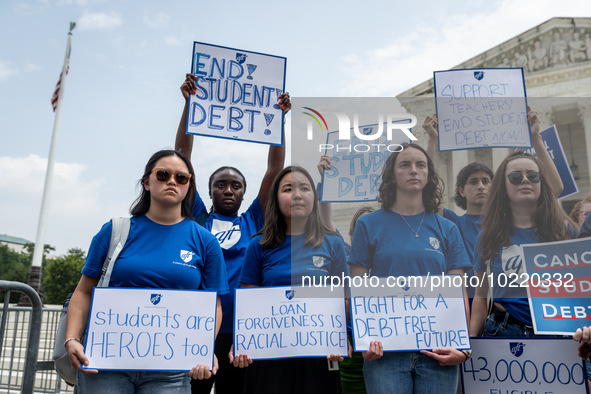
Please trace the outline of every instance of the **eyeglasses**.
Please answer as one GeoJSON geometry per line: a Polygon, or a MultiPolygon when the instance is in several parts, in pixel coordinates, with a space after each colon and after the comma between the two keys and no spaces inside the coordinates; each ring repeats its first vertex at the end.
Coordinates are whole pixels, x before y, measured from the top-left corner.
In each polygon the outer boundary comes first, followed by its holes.
{"type": "Polygon", "coordinates": [[[519,185],[522,181],[524,176],[532,183],[539,183],[540,181],[540,172],[530,172],[526,174],[523,174],[519,172],[514,172],[507,175],[510,183],[514,185],[519,185]]]}
{"type": "Polygon", "coordinates": [[[160,169],[156,168],[152,170],[152,173],[155,173],[157,181],[166,182],[174,175],[175,181],[180,185],[184,185],[188,183],[191,177],[191,174],[183,173],[184,172],[173,173],[165,169],[160,169]]]}

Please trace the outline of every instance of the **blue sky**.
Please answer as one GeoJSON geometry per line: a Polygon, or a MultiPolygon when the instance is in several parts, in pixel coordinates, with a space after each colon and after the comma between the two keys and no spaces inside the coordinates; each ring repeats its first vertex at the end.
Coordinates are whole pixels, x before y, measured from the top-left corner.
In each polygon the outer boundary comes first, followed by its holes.
{"type": "MultiPolygon", "coordinates": [[[[69,22],[76,21],[57,150],[55,172],[46,239],[61,255],[73,246],[87,249],[92,237],[109,217],[125,215],[136,194],[136,183],[149,156],[158,149],[172,147],[183,104],[179,87],[190,68],[193,40],[287,57],[287,89],[293,97],[391,97],[432,77],[432,71],[449,68],[555,16],[591,16],[591,3],[580,1],[427,1],[405,2],[381,1],[301,1],[297,2],[76,0],[8,0],[0,2],[0,169],[0,233],[35,240],[54,114],[49,103],[62,66],[69,22]]],[[[266,164],[266,146],[197,137],[193,153],[199,191],[206,195],[208,174],[221,165],[234,165],[244,172],[249,184],[244,209],[255,196],[266,164]]]]}

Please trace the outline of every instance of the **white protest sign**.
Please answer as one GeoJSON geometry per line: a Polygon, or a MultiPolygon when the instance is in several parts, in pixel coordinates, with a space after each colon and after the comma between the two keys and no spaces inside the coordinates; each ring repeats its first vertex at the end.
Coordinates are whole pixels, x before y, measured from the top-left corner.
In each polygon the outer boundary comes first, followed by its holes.
{"type": "Polygon", "coordinates": [[[283,145],[283,112],[277,103],[279,96],[284,92],[286,63],[287,58],[196,42],[194,42],[191,72],[196,76],[196,94],[190,95],[187,117],[187,133],[207,136],[277,145],[283,145]]]}
{"type": "Polygon", "coordinates": [[[471,338],[473,357],[462,364],[461,369],[463,392],[467,394],[481,393],[496,394],[519,393],[527,394],[542,393],[567,393],[572,394],[587,393],[584,367],[577,350],[578,343],[571,339],[557,338],[471,338]]]}
{"type": "MultiPolygon", "coordinates": [[[[383,167],[387,158],[391,153],[403,150],[400,144],[412,142],[403,133],[393,134],[393,140],[387,139],[387,134],[382,135],[383,130],[387,130],[387,123],[383,123],[381,129],[378,124],[358,126],[358,128],[363,135],[381,135],[377,140],[364,141],[355,136],[355,132],[351,131],[351,139],[340,140],[338,131],[328,133],[325,154],[333,156],[329,157],[331,169],[324,171],[321,201],[326,202],[341,202],[374,201],[379,193],[379,182],[383,167]]],[[[398,122],[400,123],[410,123],[411,119],[398,122]]]]}
{"type": "Polygon", "coordinates": [[[434,72],[434,81],[438,122],[439,150],[444,151],[481,148],[516,147],[528,148],[532,146],[527,117],[527,106],[523,70],[519,68],[500,68],[498,69],[465,69],[434,72]]]}
{"type": "Polygon", "coordinates": [[[457,275],[434,276],[394,277],[383,278],[371,277],[369,283],[356,287],[355,278],[351,280],[350,295],[350,303],[355,351],[367,351],[371,341],[381,341],[384,351],[430,350],[436,348],[449,347],[459,349],[469,349],[470,345],[462,286],[462,277],[457,275]]]}
{"type": "Polygon", "coordinates": [[[241,288],[236,289],[234,332],[234,355],[246,354],[252,359],[270,359],[294,357],[325,357],[331,354],[347,355],[347,338],[344,293],[342,297],[336,299],[328,287],[323,294],[327,297],[298,298],[298,294],[308,294],[308,289],[304,289],[300,286],[286,286],[282,287],[241,288]]]}
{"type": "Polygon", "coordinates": [[[151,289],[102,288],[94,288],[85,345],[85,354],[89,360],[88,368],[103,370],[172,370],[176,371],[189,370],[197,364],[213,366],[213,362],[216,320],[216,292],[201,291],[151,289]]]}

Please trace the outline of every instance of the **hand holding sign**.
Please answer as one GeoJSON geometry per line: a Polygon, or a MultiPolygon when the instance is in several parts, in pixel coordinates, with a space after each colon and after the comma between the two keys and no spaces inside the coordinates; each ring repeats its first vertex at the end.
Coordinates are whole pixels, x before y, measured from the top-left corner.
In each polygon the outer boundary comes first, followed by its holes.
{"type": "Polygon", "coordinates": [[[211,377],[216,374],[219,367],[217,357],[214,353],[213,369],[206,365],[198,364],[189,371],[188,374],[192,379],[200,380],[212,378],[211,377]]]}
{"type": "Polygon", "coordinates": [[[466,361],[466,355],[458,350],[450,348],[444,348],[440,349],[433,349],[433,351],[427,351],[423,350],[419,352],[438,361],[440,366],[449,366],[458,365],[465,361],[466,361]]]}
{"type": "Polygon", "coordinates": [[[581,330],[581,328],[577,329],[573,336],[573,340],[581,342],[578,349],[579,355],[582,359],[587,359],[591,354],[591,327],[584,326],[581,330]]]}

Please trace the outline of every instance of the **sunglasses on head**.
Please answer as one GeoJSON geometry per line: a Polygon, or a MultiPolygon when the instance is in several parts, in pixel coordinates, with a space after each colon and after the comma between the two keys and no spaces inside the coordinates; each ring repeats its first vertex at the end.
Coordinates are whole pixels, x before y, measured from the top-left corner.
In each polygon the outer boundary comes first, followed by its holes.
{"type": "Polygon", "coordinates": [[[165,169],[160,169],[156,168],[151,172],[155,174],[157,180],[163,182],[167,182],[174,174],[175,181],[180,185],[184,185],[188,183],[191,177],[191,174],[183,173],[184,172],[173,173],[165,169]]]}
{"type": "Polygon", "coordinates": [[[519,185],[522,181],[524,176],[532,183],[539,183],[540,181],[540,172],[530,172],[526,174],[525,174],[518,172],[513,172],[508,175],[509,182],[514,185],[519,185]]]}

